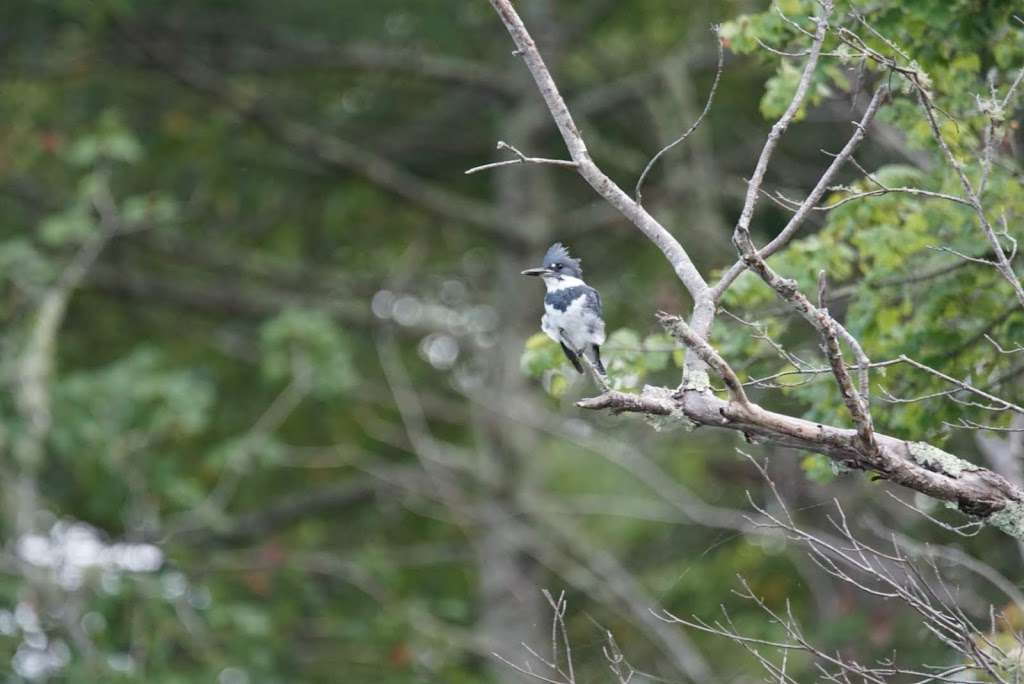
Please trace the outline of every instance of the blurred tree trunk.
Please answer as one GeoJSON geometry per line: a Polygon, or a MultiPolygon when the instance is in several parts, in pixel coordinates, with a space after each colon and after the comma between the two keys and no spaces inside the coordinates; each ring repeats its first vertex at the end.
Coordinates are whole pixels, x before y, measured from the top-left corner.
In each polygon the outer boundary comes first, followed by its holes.
{"type": "MultiPolygon", "coordinates": [[[[518,650],[521,643],[540,643],[543,610],[539,567],[523,547],[518,513],[520,493],[528,480],[530,453],[525,449],[520,427],[491,412],[478,412],[480,450],[486,469],[480,504],[482,515],[478,548],[479,583],[483,628],[488,641],[505,650],[518,650]]],[[[525,387],[519,367],[523,332],[538,326],[536,301],[542,296],[535,283],[524,283],[517,266],[538,258],[510,242],[502,246],[496,260],[494,304],[499,322],[494,346],[486,353],[490,391],[513,402],[524,399],[525,387]]],[[[546,217],[553,214],[550,193],[545,192],[545,177],[534,168],[514,167],[495,175],[497,203],[502,215],[519,217],[529,229],[533,244],[541,245],[550,232],[546,217]]],[[[527,98],[510,116],[504,128],[509,136],[529,148],[536,137],[536,122],[543,121],[536,105],[527,98]]],[[[519,675],[500,662],[491,662],[497,681],[517,682],[519,675]]]]}
{"type": "MultiPolygon", "coordinates": [[[[549,620],[541,593],[543,586],[542,568],[527,550],[519,502],[530,480],[531,448],[520,426],[490,411],[477,411],[478,440],[486,471],[479,506],[482,513],[477,548],[481,619],[486,640],[505,653],[518,654],[522,644],[545,644],[549,620]]],[[[501,170],[493,176],[498,213],[520,222],[529,248],[519,241],[502,242],[495,256],[494,293],[492,297],[499,322],[494,345],[486,355],[489,382],[486,391],[513,404],[527,400],[525,381],[519,368],[523,333],[539,328],[539,306],[542,290],[537,282],[525,282],[519,271],[536,261],[553,236],[550,217],[559,215],[561,208],[551,186],[553,170],[522,165],[501,170]]],[[[520,96],[506,120],[496,127],[502,137],[523,150],[540,150],[548,124],[546,112],[527,73],[519,72],[520,96]]],[[[558,26],[549,16],[551,6],[546,0],[538,0],[525,6],[539,26],[558,26]]],[[[519,683],[521,676],[504,664],[492,659],[489,664],[496,682],[519,683]]],[[[556,37],[548,36],[549,55],[553,58],[560,44],[556,37]]]]}

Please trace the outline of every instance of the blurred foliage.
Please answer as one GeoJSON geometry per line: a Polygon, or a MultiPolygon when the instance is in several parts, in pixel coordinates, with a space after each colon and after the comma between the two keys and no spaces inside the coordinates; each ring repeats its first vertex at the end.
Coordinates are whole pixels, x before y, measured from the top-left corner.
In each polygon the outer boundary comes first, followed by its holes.
{"type": "MultiPolygon", "coordinates": [[[[623,328],[608,333],[602,355],[608,374],[609,383],[614,389],[637,391],[647,382],[649,377],[666,370],[671,363],[675,370],[681,369],[685,357],[683,348],[665,333],[653,334],[643,338],[634,330],[623,328]]],[[[554,397],[562,397],[569,386],[578,375],[558,344],[543,333],[538,333],[527,339],[520,363],[521,369],[527,375],[541,380],[546,391],[554,397]]]]}
{"type": "Polygon", "coordinates": [[[334,322],[322,312],[316,311],[286,310],[273,319],[265,323],[261,331],[264,375],[270,380],[279,381],[315,371],[312,382],[318,392],[327,396],[353,386],[356,381],[350,350],[334,322]]]}
{"type": "MultiPolygon", "coordinates": [[[[713,615],[741,572],[776,607],[789,603],[830,648],[850,648],[866,660],[898,650],[914,663],[949,655],[925,641],[908,612],[839,592],[827,601],[806,588],[807,561],[774,541],[694,522],[661,487],[684,486],[709,507],[743,509],[760,483],[733,450],[733,436],[700,431],[662,439],[637,420],[580,416],[563,400],[585,387],[556,344],[536,333],[541,295],[514,275],[558,238],[586,257],[588,280],[603,292],[610,330],[603,354],[614,386],[677,385],[684,351],[651,323],[656,309],[683,311],[688,306],[664,260],[622,221],[585,223],[595,197],[570,174],[532,167],[464,177],[463,169],[488,160],[496,139],[508,139],[528,153],[561,158],[562,146],[492,10],[483,2],[199,0],[58,0],[3,4],[0,87],[0,371],[9,390],[0,396],[5,576],[0,581],[0,657],[17,681],[484,683],[502,676],[481,636],[493,623],[484,588],[520,568],[538,588],[567,586],[581,682],[607,676],[595,622],[613,631],[634,664],[673,681],[681,678],[659,641],[646,632],[608,570],[615,558],[650,600],[679,614],[713,615]],[[112,210],[118,229],[60,312],[49,374],[23,373],[44,305],[59,300],[69,268],[109,227],[112,210]],[[69,567],[32,565],[18,552],[28,530],[50,539],[76,521],[98,531],[69,567]],[[500,227],[408,190],[409,176],[499,210],[500,227]],[[96,561],[121,539],[161,553],[160,568],[134,571],[96,561]],[[510,550],[497,571],[483,559],[497,521],[539,545],[510,550]],[[40,424],[45,428],[40,467],[20,470],[13,445],[30,443],[40,424]],[[883,626],[891,638],[872,641],[862,635],[883,626]],[[438,463],[458,475],[436,478],[438,463]]],[[[713,78],[714,48],[704,27],[718,21],[734,54],[710,119],[651,179],[649,201],[709,272],[735,258],[723,226],[737,211],[736,179],[745,177],[765,128],[793,90],[799,63],[761,51],[756,39],[782,50],[803,50],[804,36],[764,3],[650,1],[557,3],[522,2],[601,163],[627,188],[651,153],[677,135],[688,98],[699,100],[713,78]],[[686,177],[703,166],[708,186],[696,188],[686,177]]],[[[1012,347],[1024,324],[998,274],[932,249],[936,245],[985,256],[971,212],[936,200],[892,194],[844,204],[772,263],[811,290],[819,268],[830,272],[837,311],[877,361],[906,353],[966,378],[1011,372],[1014,360],[973,343],[983,330],[1012,347]]],[[[991,73],[1000,93],[1024,54],[1007,2],[916,0],[895,6],[840,2],[837,15],[854,31],[853,9],[912,56],[932,81],[946,134],[978,177],[973,156],[987,123],[975,98],[991,73]]],[[[820,364],[814,341],[755,278],[742,277],[725,305],[760,326],[718,322],[714,342],[750,378],[789,369],[765,343],[764,334],[820,364]]],[[[836,122],[813,122],[815,108],[838,102],[846,126],[849,93],[888,76],[844,59],[844,46],[830,42],[801,124],[779,148],[788,170],[769,176],[779,187],[807,186],[838,139],[836,122]]],[[[881,183],[959,192],[911,101],[903,98],[882,114],[926,165],[871,147],[861,159],[881,183]]],[[[776,459],[789,495],[813,514],[821,498],[864,495],[818,457],[776,459]]],[[[964,406],[919,403],[888,407],[875,420],[907,437],[933,438],[964,406]]],[[[845,420],[833,386],[823,377],[765,397],[766,403],[823,420],[845,420]]],[[[996,219],[1006,213],[1015,238],[1023,201],[1017,161],[1001,147],[984,196],[996,219]]],[[[724,681],[747,681],[758,668],[733,644],[694,634],[698,649],[724,681]]],[[[936,390],[931,379],[891,366],[874,374],[875,389],[910,395],[936,390]]],[[[759,611],[729,603],[737,625],[767,639],[779,632],[759,611]]],[[[765,241],[787,214],[763,200],[755,228],[765,241]]],[[[785,0],[777,7],[806,29],[816,2],[785,0]]],[[[1016,558],[984,538],[993,564],[1012,571],[1016,558]]],[[[1008,148],[1016,131],[1014,103],[998,115],[1008,148]]],[[[827,203],[874,187],[853,177],[827,203]]],[[[813,664],[793,657],[794,677],[812,677],[813,664]]]]}

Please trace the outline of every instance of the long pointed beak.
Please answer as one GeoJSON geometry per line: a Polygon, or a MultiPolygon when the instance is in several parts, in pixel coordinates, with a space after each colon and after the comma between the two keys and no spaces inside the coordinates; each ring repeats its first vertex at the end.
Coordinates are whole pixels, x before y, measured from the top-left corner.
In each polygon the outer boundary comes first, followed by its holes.
{"type": "Polygon", "coordinates": [[[533,268],[522,271],[520,275],[529,276],[540,276],[550,272],[550,269],[542,267],[540,268],[533,268]]]}

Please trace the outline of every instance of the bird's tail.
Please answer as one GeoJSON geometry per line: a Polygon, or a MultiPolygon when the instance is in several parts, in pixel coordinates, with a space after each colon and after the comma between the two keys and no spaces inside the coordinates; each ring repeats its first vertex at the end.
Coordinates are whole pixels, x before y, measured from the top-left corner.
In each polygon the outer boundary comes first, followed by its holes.
{"type": "Polygon", "coordinates": [[[597,370],[602,376],[606,376],[607,373],[600,356],[600,347],[597,345],[591,345],[590,353],[587,354],[588,358],[597,370]]]}
{"type": "Polygon", "coordinates": [[[577,354],[570,349],[564,342],[560,342],[561,346],[566,357],[572,364],[578,373],[583,374],[584,370],[578,358],[577,354]]]}

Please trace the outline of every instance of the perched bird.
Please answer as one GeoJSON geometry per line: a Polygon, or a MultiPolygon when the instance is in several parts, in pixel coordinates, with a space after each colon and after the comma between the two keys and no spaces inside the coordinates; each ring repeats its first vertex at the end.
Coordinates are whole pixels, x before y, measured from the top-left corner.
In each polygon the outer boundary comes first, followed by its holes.
{"type": "Polygon", "coordinates": [[[583,281],[580,261],[571,257],[567,249],[560,243],[554,243],[543,257],[542,267],[523,270],[521,275],[538,276],[542,278],[547,289],[544,300],[545,313],[542,318],[541,329],[552,339],[560,344],[566,356],[580,374],[584,372],[578,356],[584,355],[602,376],[607,374],[600,358],[600,346],[605,342],[605,324],[602,318],[602,305],[599,293],[583,281]]]}

